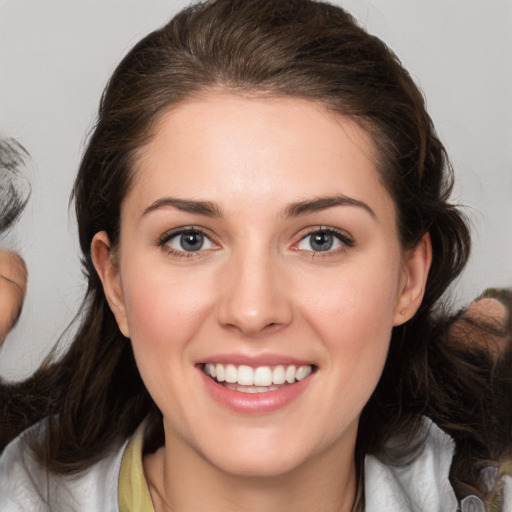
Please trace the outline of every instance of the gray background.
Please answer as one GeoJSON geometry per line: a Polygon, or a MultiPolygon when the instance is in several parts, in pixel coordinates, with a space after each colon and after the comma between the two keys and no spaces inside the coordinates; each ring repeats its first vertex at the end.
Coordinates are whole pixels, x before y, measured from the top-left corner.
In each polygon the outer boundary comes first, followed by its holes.
{"type": "MultiPolygon", "coordinates": [[[[0,352],[0,376],[9,379],[22,378],[30,373],[62,334],[78,309],[84,289],[72,209],[68,208],[69,195],[86,136],[92,125],[101,91],[114,67],[126,51],[147,32],[161,25],[179,8],[189,3],[181,0],[110,0],[1,0],[0,5],[0,129],[4,135],[16,137],[31,153],[32,161],[27,171],[33,186],[33,194],[26,212],[15,231],[0,243],[18,249],[25,258],[30,272],[27,298],[22,317],[0,352]]],[[[457,176],[454,201],[467,205],[473,228],[474,252],[469,265],[453,292],[454,305],[464,304],[488,286],[512,285],[512,2],[507,0],[348,0],[338,2],[356,16],[365,27],[382,38],[396,52],[426,94],[429,111],[451,156],[457,176]]],[[[63,337],[64,341],[72,335],[71,328],[63,337]]]]}

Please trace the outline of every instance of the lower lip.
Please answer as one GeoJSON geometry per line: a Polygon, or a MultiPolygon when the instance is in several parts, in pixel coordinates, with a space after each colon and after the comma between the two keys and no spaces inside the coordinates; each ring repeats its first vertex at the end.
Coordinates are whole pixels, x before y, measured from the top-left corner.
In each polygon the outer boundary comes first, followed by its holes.
{"type": "Polygon", "coordinates": [[[283,408],[299,397],[305,391],[311,380],[312,374],[306,378],[293,384],[271,391],[259,393],[245,393],[227,388],[206,376],[202,370],[198,369],[208,392],[218,404],[234,412],[242,414],[267,414],[283,408]]]}

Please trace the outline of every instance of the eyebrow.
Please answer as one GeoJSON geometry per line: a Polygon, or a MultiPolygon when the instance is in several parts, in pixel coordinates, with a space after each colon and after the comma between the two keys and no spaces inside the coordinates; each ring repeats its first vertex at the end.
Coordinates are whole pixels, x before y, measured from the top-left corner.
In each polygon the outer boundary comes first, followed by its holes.
{"type": "Polygon", "coordinates": [[[157,200],[143,211],[142,216],[144,216],[156,210],[168,207],[172,207],[184,212],[193,213],[210,217],[222,217],[223,215],[221,209],[215,203],[208,201],[187,200],[168,197],[165,197],[157,200]]]}
{"type": "MultiPolygon", "coordinates": [[[[352,206],[361,208],[370,214],[371,217],[375,219],[376,215],[370,206],[364,202],[344,195],[335,195],[333,196],[318,197],[312,199],[295,202],[288,205],[282,212],[282,216],[286,218],[297,217],[304,215],[321,211],[338,206],[352,206]]],[[[184,212],[193,213],[205,216],[218,218],[223,216],[222,209],[216,204],[210,201],[189,200],[167,197],[157,200],[143,211],[142,217],[156,210],[163,208],[172,207],[184,212]]]]}
{"type": "Polygon", "coordinates": [[[370,214],[372,218],[376,219],[376,214],[370,206],[364,202],[344,195],[336,195],[332,196],[319,197],[290,204],[285,209],[283,213],[285,217],[296,217],[325,210],[337,206],[353,206],[361,208],[370,214]]]}

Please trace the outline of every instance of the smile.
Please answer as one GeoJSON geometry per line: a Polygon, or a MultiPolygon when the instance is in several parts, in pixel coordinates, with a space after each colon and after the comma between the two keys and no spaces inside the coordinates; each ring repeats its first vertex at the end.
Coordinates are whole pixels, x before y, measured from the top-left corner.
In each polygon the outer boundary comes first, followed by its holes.
{"type": "Polygon", "coordinates": [[[247,393],[264,393],[277,390],[303,380],[311,374],[314,370],[313,365],[300,365],[302,366],[291,365],[263,366],[253,367],[246,365],[222,364],[210,364],[208,363],[203,365],[203,372],[209,377],[216,382],[231,390],[247,393]]]}

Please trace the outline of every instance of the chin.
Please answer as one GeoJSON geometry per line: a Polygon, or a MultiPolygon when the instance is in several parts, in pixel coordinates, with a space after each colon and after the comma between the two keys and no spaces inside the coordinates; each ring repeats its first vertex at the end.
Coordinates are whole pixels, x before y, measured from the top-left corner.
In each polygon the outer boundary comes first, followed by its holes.
{"type": "Polygon", "coordinates": [[[228,447],[218,450],[209,448],[203,454],[213,465],[223,472],[234,476],[262,478],[283,476],[292,472],[307,463],[314,455],[304,441],[290,442],[289,435],[284,441],[280,435],[277,439],[262,439],[258,441],[248,442],[247,435],[237,441],[216,445],[228,447]]]}
{"type": "Polygon", "coordinates": [[[257,478],[260,479],[280,477],[292,473],[306,463],[305,459],[294,456],[284,457],[280,454],[265,452],[267,453],[261,453],[249,455],[244,457],[229,458],[231,460],[224,460],[215,466],[220,470],[235,477],[257,478]]]}

